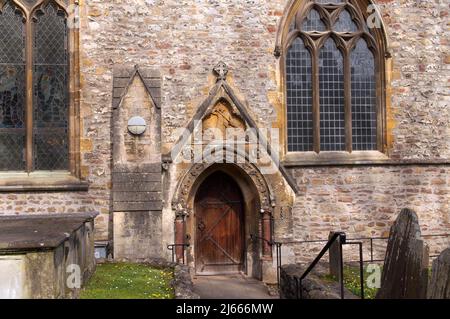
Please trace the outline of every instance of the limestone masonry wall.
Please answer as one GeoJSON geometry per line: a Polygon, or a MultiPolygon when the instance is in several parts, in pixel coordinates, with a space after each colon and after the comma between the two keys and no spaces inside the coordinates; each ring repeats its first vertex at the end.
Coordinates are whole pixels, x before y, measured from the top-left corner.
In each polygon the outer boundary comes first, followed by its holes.
{"type": "MultiPolygon", "coordinates": [[[[416,211],[419,218],[422,234],[448,234],[450,229],[450,169],[446,167],[424,166],[417,167],[405,166],[391,166],[387,167],[345,167],[296,169],[292,171],[297,181],[301,195],[297,196],[293,216],[293,240],[298,241],[322,239],[327,239],[330,231],[345,231],[349,238],[370,237],[388,237],[390,228],[400,212],[402,208],[408,207],[416,211]]],[[[430,255],[437,255],[450,244],[450,238],[425,238],[430,246],[430,255]]],[[[292,245],[298,257],[308,257],[305,251],[320,251],[324,244],[308,245],[292,245]]],[[[374,242],[376,251],[383,251],[386,246],[386,241],[379,240],[374,242]]],[[[365,242],[367,250],[369,242],[365,242]]]]}
{"type": "MultiPolygon", "coordinates": [[[[244,100],[250,113],[261,127],[267,127],[276,121],[282,99],[279,62],[273,55],[279,22],[288,0],[84,0],[80,2],[81,22],[80,36],[81,76],[81,155],[82,175],[90,184],[89,192],[19,193],[0,193],[0,214],[66,213],[95,211],[100,213],[96,226],[98,239],[107,239],[110,227],[112,76],[114,66],[120,64],[139,65],[160,70],[162,77],[162,153],[168,152],[178,136],[173,133],[175,129],[186,125],[213,84],[212,68],[221,60],[228,64],[230,71],[229,82],[244,100]]],[[[388,74],[391,80],[388,114],[389,156],[396,160],[425,160],[429,162],[450,160],[450,66],[448,1],[382,0],[378,2],[382,13],[392,56],[388,74]]],[[[410,207],[418,212],[424,233],[444,232],[449,230],[450,169],[448,165],[371,167],[291,168],[301,190],[293,209],[293,239],[328,237],[328,231],[336,228],[363,235],[380,235],[388,231],[389,225],[401,208],[410,207]]]]}

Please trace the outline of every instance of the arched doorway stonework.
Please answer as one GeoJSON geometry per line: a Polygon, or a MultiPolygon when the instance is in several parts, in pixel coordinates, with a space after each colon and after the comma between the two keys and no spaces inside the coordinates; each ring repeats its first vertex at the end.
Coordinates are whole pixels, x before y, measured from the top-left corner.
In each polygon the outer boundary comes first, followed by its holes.
{"type": "MultiPolygon", "coordinates": [[[[272,251],[272,247],[267,243],[271,240],[292,240],[293,236],[292,207],[298,190],[296,182],[281,162],[279,156],[276,128],[259,127],[247,109],[246,103],[241,100],[242,95],[227,82],[228,69],[224,63],[220,63],[213,71],[217,79],[206,98],[198,107],[196,112],[179,137],[177,141],[163,157],[163,186],[166,191],[163,224],[163,241],[169,245],[175,242],[177,261],[183,261],[184,256],[192,269],[196,269],[195,243],[196,227],[195,197],[200,186],[214,172],[221,171],[230,176],[239,187],[244,200],[245,230],[245,274],[268,282],[275,282],[277,270],[272,251]],[[180,244],[190,243],[185,255],[180,244]],[[171,227],[175,219],[175,228],[171,227]]],[[[294,256],[291,252],[283,253],[283,256],[294,256]]]]}
{"type": "Polygon", "coordinates": [[[196,257],[197,221],[197,215],[195,209],[195,198],[199,188],[208,177],[217,172],[222,172],[230,176],[239,187],[243,197],[244,229],[244,265],[243,272],[255,278],[263,279],[264,262],[272,263],[272,253],[270,247],[261,240],[252,240],[251,235],[271,240],[270,220],[273,216],[276,200],[265,178],[254,165],[249,163],[239,164],[225,164],[219,163],[211,164],[201,163],[192,165],[180,182],[177,188],[172,205],[176,215],[175,228],[176,243],[189,242],[190,246],[187,250],[187,262],[194,270],[196,266],[196,257]]]}

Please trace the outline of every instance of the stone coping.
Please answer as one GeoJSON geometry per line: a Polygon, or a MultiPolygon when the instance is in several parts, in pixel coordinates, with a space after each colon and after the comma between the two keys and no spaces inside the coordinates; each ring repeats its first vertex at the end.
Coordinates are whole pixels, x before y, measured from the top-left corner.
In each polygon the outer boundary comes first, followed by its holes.
{"type": "Polygon", "coordinates": [[[85,222],[93,220],[99,213],[83,213],[81,214],[66,214],[44,215],[28,215],[6,216],[0,216],[0,254],[16,252],[51,250],[59,246],[70,237],[72,233],[80,228],[85,222]]]}

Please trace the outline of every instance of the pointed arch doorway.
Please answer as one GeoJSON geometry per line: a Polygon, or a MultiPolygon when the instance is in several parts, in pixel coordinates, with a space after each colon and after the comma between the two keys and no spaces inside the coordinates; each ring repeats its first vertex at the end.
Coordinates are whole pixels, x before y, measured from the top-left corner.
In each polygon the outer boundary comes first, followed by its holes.
{"type": "Polygon", "coordinates": [[[200,186],[195,197],[194,206],[195,213],[196,235],[195,256],[196,254],[196,273],[200,275],[226,274],[239,273],[245,271],[245,215],[244,198],[239,186],[231,176],[222,171],[216,171],[207,177],[200,186]]]}
{"type": "Polygon", "coordinates": [[[183,249],[176,250],[176,258],[181,262],[185,261],[193,269],[196,275],[222,275],[239,273],[256,279],[263,280],[263,263],[272,261],[271,249],[261,241],[252,239],[252,235],[270,237],[270,225],[262,225],[270,220],[272,205],[274,198],[265,178],[253,164],[247,163],[238,164],[232,163],[199,163],[193,165],[179,182],[171,206],[176,207],[175,230],[175,243],[180,245],[189,243],[184,256],[183,249]]]}

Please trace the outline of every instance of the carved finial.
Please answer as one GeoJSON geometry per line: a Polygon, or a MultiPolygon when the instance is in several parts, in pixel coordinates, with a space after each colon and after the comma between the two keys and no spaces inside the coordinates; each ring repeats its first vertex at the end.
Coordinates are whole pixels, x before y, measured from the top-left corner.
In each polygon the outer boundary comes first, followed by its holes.
{"type": "Polygon", "coordinates": [[[217,77],[217,80],[226,80],[227,75],[229,70],[227,65],[223,62],[218,62],[220,63],[213,68],[215,69],[213,69],[217,77]]]}

